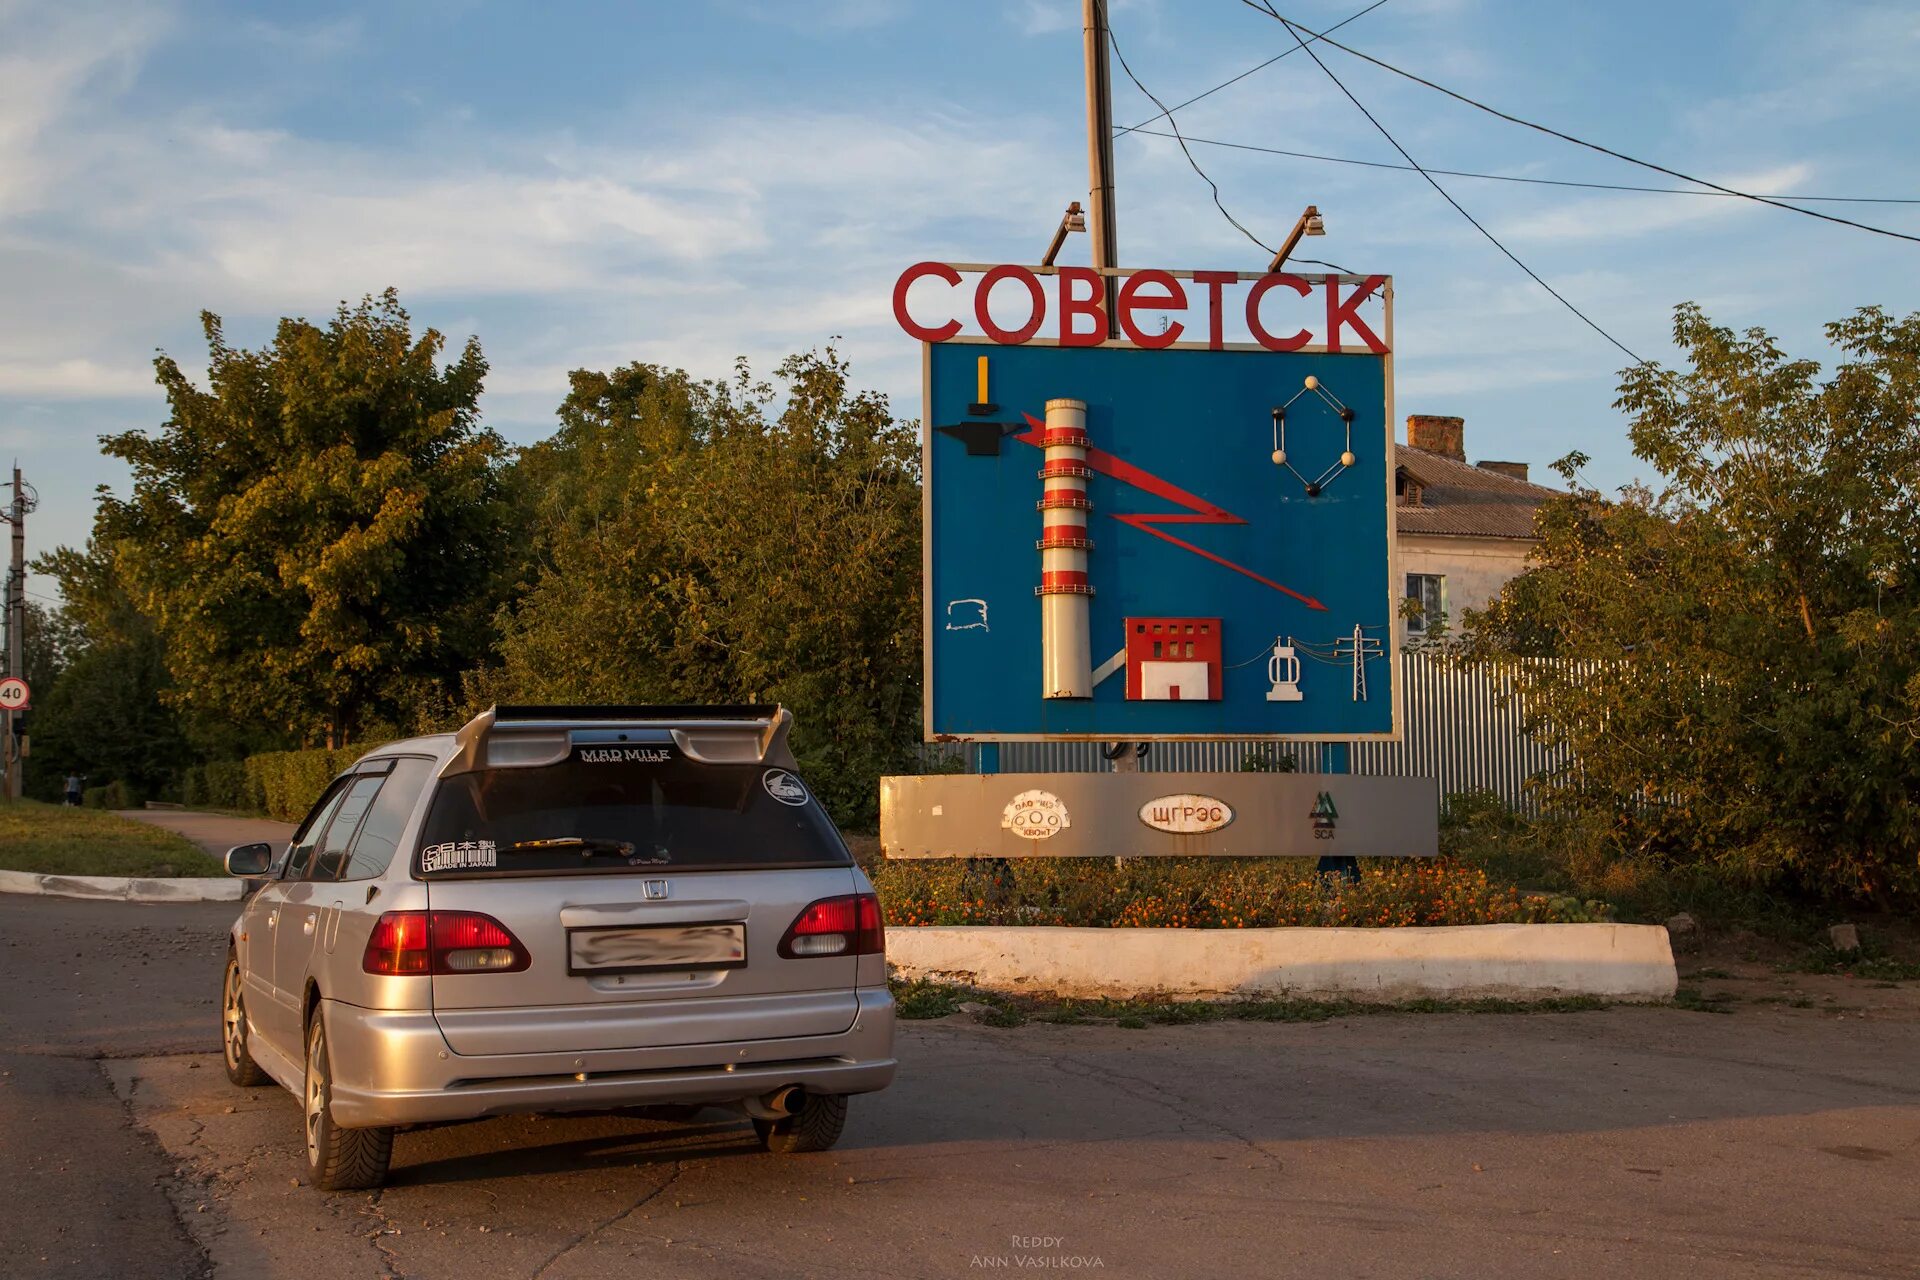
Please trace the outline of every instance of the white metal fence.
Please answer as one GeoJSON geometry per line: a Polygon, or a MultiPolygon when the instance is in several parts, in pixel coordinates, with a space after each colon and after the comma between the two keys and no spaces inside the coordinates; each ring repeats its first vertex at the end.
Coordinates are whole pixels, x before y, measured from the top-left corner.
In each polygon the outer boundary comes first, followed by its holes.
{"type": "MultiPolygon", "coordinates": [[[[1492,791],[1517,810],[1533,808],[1526,780],[1559,764],[1562,754],[1545,748],[1523,730],[1524,707],[1505,671],[1460,667],[1441,653],[1415,650],[1398,654],[1404,697],[1403,740],[1396,743],[1350,743],[1348,771],[1362,775],[1436,777],[1441,795],[1478,788],[1492,791]]],[[[1271,760],[1291,756],[1300,772],[1325,772],[1329,743],[1222,742],[1155,743],[1140,765],[1148,771],[1235,771],[1247,766],[1251,758],[1271,760]]],[[[1085,772],[1111,769],[1100,743],[1008,743],[1000,745],[1001,772],[1085,772]]],[[[978,767],[977,754],[970,753],[969,766],[978,767]]]]}

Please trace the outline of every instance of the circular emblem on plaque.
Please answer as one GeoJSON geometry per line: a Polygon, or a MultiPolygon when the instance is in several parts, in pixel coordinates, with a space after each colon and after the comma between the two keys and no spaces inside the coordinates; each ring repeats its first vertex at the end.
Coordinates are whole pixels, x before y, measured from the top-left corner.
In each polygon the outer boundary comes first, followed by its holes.
{"type": "Polygon", "coordinates": [[[1154,798],[1139,809],[1139,819],[1153,829],[1176,834],[1198,834],[1222,829],[1233,821],[1234,812],[1225,802],[1203,795],[1184,793],[1154,798]]]}
{"type": "Polygon", "coordinates": [[[1030,840],[1046,840],[1071,824],[1067,808],[1058,797],[1044,790],[1030,790],[1017,794],[1003,809],[1002,827],[1022,838],[1030,840]]]}

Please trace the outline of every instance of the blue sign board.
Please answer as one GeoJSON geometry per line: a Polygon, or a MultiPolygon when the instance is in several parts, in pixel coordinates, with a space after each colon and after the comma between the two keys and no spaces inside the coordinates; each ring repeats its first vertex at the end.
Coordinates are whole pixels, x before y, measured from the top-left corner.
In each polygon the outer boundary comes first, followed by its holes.
{"type": "Polygon", "coordinates": [[[926,736],[977,740],[1386,739],[1398,733],[1395,643],[1398,596],[1392,579],[1393,451],[1390,353],[1187,347],[1008,345],[964,338],[925,344],[926,736]]]}

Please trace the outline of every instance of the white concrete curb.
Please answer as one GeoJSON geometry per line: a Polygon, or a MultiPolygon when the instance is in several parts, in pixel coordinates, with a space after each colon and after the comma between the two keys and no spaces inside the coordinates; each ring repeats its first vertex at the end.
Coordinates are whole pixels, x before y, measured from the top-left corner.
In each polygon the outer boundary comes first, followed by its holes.
{"type": "Polygon", "coordinates": [[[1667,932],[1662,926],[1604,924],[1519,924],[1425,928],[1342,928],[1190,929],[961,926],[891,927],[887,930],[887,959],[903,977],[955,981],[995,991],[1057,994],[1070,997],[1205,996],[1299,996],[1381,1001],[1490,998],[1537,999],[1583,994],[1622,1000],[1664,1000],[1675,995],[1677,977],[1667,932]]]}
{"type": "Polygon", "coordinates": [[[246,889],[242,879],[225,877],[195,878],[148,878],[67,876],[0,870],[0,892],[81,898],[123,900],[139,902],[240,901],[246,889]]]}

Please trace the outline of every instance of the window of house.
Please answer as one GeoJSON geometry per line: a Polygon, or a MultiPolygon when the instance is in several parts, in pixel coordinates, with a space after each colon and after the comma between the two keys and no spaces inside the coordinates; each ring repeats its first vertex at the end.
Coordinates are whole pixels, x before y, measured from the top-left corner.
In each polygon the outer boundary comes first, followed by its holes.
{"type": "Polygon", "coordinates": [[[1424,636],[1444,622],[1446,611],[1445,575],[1429,574],[1406,574],[1405,598],[1418,602],[1419,610],[1406,621],[1409,636],[1424,636]]]}

